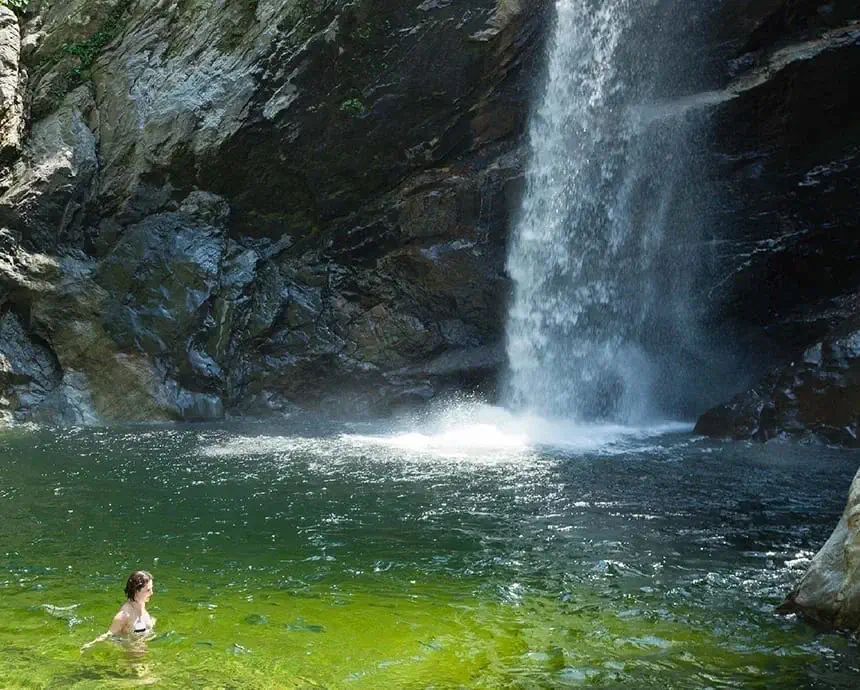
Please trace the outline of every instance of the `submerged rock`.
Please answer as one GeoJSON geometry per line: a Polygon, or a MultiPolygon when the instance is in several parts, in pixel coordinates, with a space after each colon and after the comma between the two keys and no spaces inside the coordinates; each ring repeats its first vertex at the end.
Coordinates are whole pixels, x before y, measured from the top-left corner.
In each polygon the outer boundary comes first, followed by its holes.
{"type": "Polygon", "coordinates": [[[243,619],[246,624],[253,625],[265,625],[269,623],[269,617],[261,614],[249,614],[243,619]]]}
{"type": "Polygon", "coordinates": [[[779,610],[784,613],[795,612],[824,625],[860,633],[860,471],[858,471],[851,486],[846,507],[834,532],[819,552],[815,555],[809,568],[794,591],[789,595],[779,610]]]}

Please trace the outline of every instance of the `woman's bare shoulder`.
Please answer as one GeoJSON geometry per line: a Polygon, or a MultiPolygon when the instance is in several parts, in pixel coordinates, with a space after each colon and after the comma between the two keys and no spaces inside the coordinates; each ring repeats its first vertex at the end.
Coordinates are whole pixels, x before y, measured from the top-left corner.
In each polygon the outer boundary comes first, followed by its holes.
{"type": "Polygon", "coordinates": [[[120,623],[125,624],[130,621],[133,617],[133,613],[130,606],[126,603],[121,606],[121,607],[113,619],[114,623],[120,623]]]}
{"type": "Polygon", "coordinates": [[[116,635],[126,634],[131,626],[133,621],[133,615],[128,605],[124,604],[119,610],[112,621],[109,629],[109,633],[116,635]]]}

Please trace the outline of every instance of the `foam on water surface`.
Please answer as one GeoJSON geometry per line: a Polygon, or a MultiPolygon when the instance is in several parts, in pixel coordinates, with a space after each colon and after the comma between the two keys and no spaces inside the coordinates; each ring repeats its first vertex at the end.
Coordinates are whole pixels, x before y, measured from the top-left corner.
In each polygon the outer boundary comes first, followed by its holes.
{"type": "Polygon", "coordinates": [[[389,452],[369,456],[379,460],[421,460],[429,456],[439,459],[482,462],[515,462],[529,457],[539,449],[560,449],[569,453],[600,452],[623,452],[630,443],[641,443],[643,439],[667,434],[692,431],[690,423],[666,422],[652,425],[630,426],[614,424],[590,424],[561,419],[546,419],[534,414],[514,413],[504,408],[480,403],[452,404],[432,415],[393,424],[382,424],[366,433],[345,432],[329,436],[272,435],[236,436],[214,443],[208,437],[198,453],[207,457],[301,453],[333,457],[350,448],[383,449],[389,452]]]}

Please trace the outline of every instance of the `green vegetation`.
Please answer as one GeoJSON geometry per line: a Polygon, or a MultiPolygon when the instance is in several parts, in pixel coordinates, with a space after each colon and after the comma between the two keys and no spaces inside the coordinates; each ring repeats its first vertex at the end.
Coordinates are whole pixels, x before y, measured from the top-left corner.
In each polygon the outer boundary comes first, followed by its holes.
{"type": "Polygon", "coordinates": [[[0,6],[4,6],[8,7],[13,10],[17,14],[21,14],[25,10],[29,3],[29,0],[0,0],[0,6]]]}
{"type": "Polygon", "coordinates": [[[26,8],[29,3],[29,0],[0,0],[0,5],[7,6],[15,10],[22,10],[26,8]]]}
{"type": "Polygon", "coordinates": [[[362,115],[366,112],[366,108],[362,101],[357,98],[350,98],[343,102],[340,107],[340,111],[353,116],[358,116],[362,115]]]}
{"type": "Polygon", "coordinates": [[[70,81],[73,86],[89,78],[91,68],[96,59],[105,47],[119,35],[123,27],[123,17],[132,0],[121,0],[118,4],[112,9],[98,30],[86,39],[73,43],[67,43],[62,46],[62,52],[79,58],[79,64],[71,70],[70,81]]]}

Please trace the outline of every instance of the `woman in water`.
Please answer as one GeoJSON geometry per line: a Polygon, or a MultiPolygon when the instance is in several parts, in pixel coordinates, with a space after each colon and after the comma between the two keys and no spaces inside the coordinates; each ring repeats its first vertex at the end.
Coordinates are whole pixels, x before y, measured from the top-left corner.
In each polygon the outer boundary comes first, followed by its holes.
{"type": "Polygon", "coordinates": [[[141,636],[151,633],[156,619],[147,612],[146,605],[154,591],[154,583],[152,575],[148,571],[138,570],[131,574],[126,583],[125,592],[127,599],[114,618],[108,631],[81,647],[81,651],[112,636],[141,636]]]}

